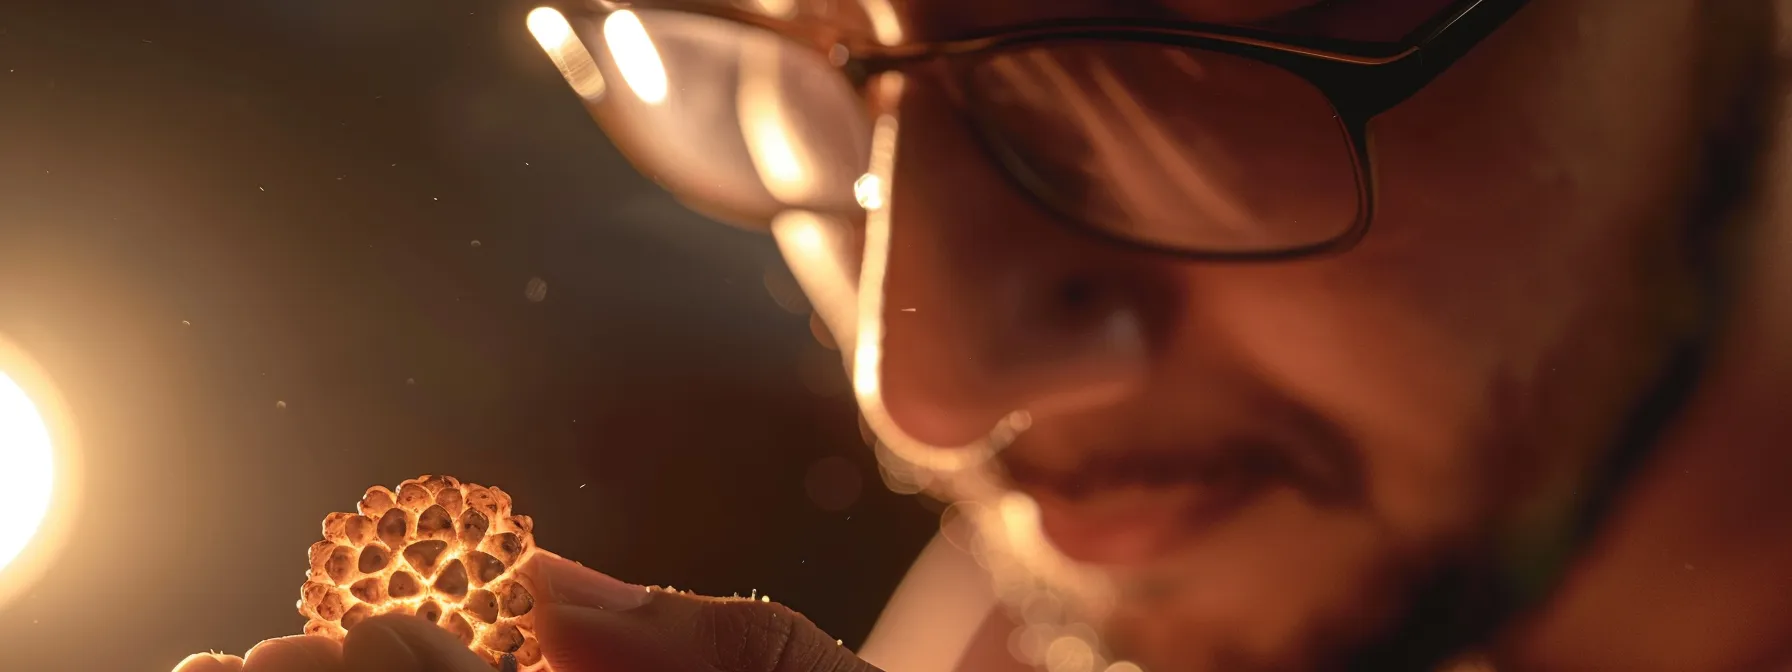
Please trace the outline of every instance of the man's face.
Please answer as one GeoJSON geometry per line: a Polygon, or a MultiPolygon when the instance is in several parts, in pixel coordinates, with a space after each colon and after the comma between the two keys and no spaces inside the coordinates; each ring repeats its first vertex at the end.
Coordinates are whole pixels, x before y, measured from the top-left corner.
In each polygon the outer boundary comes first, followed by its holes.
{"type": "MultiPolygon", "coordinates": [[[[1124,589],[1111,643],[1149,668],[1192,669],[1299,666],[1346,651],[1398,618],[1416,577],[1435,575],[1528,516],[1554,517],[1663,358],[1684,265],[1675,250],[1704,122],[1692,108],[1703,21],[1694,0],[1536,0],[1421,93],[1369,124],[1379,207],[1367,238],[1342,256],[1263,264],[1202,264],[1121,248],[1068,227],[1014,188],[935,85],[911,76],[902,95],[885,283],[884,336],[879,395],[894,423],[911,438],[944,447],[972,442],[1013,411],[1028,412],[1032,426],[1000,457],[1016,488],[1038,501],[1045,533],[1067,555],[1108,569],[1124,589]]],[[[910,38],[926,39],[1035,19],[1110,16],[1141,3],[1068,2],[984,3],[915,0],[906,4],[910,38]]],[[[1253,21],[1314,4],[1305,0],[1187,0],[1165,4],[1194,21],[1253,21]]],[[[1285,199],[1302,199],[1302,185],[1288,184],[1285,199]]]]}

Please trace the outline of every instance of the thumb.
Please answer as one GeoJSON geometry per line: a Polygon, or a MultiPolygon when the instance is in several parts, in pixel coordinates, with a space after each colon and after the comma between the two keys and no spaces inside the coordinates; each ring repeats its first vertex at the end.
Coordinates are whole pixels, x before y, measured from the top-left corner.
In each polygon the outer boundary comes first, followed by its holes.
{"type": "Polygon", "coordinates": [[[539,552],[526,570],[541,589],[542,603],[535,608],[536,630],[544,655],[556,672],[877,672],[807,619],[782,605],[743,598],[711,598],[647,589],[622,582],[566,560],[539,552]]]}

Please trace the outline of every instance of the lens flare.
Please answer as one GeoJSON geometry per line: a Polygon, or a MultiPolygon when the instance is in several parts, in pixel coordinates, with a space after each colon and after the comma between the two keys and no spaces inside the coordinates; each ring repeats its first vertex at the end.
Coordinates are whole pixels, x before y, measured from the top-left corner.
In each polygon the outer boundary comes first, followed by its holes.
{"type": "Polygon", "coordinates": [[[872,173],[866,173],[856,180],[854,184],[854,192],[855,198],[861,207],[869,211],[881,209],[886,204],[884,182],[879,175],[872,173]]]}
{"type": "Polygon", "coordinates": [[[568,83],[580,96],[589,100],[596,100],[602,97],[606,89],[606,84],[594,60],[564,16],[552,8],[542,7],[531,11],[526,20],[527,27],[568,83]]]}
{"type": "Polygon", "coordinates": [[[861,5],[872,25],[874,34],[879,43],[886,45],[896,45],[903,41],[904,34],[901,22],[893,6],[889,0],[860,0],[861,5]]]}
{"type": "Polygon", "coordinates": [[[659,53],[639,17],[632,10],[621,10],[611,14],[604,20],[603,33],[607,46],[625,83],[642,101],[652,105],[664,103],[668,93],[668,77],[659,53]]]}
{"type": "Polygon", "coordinates": [[[531,11],[526,19],[526,26],[544,49],[554,50],[573,38],[573,30],[562,14],[557,10],[546,7],[540,7],[531,11]]]}
{"type": "Polygon", "coordinates": [[[742,37],[737,102],[737,113],[749,154],[762,183],[773,197],[786,204],[798,204],[809,200],[813,194],[812,160],[784,103],[780,53],[782,45],[779,37],[750,33],[742,37]]]}

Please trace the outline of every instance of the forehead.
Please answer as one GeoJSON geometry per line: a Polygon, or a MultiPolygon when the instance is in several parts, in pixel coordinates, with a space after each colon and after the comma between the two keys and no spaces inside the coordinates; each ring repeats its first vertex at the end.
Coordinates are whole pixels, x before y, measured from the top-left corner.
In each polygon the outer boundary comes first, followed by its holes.
{"type": "MultiPolygon", "coordinates": [[[[1027,24],[1084,19],[1154,21],[1216,24],[1264,30],[1294,36],[1384,42],[1398,41],[1468,0],[808,0],[818,16],[853,27],[881,16],[899,22],[906,42],[926,42],[968,37],[1027,24]]],[[[772,0],[746,0],[747,5],[783,4],[772,0]]]]}

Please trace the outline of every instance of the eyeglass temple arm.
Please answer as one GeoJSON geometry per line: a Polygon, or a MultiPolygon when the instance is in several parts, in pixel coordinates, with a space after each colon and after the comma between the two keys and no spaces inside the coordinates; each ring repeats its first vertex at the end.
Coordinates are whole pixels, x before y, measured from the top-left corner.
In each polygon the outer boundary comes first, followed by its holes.
{"type": "Polygon", "coordinates": [[[1345,91],[1326,82],[1318,83],[1342,103],[1349,103],[1353,117],[1366,120],[1405,102],[1464,57],[1527,4],[1528,0],[1475,0],[1436,25],[1427,36],[1417,41],[1417,46],[1403,56],[1382,64],[1365,67],[1387,71],[1379,80],[1382,86],[1368,90],[1360,89],[1362,79],[1352,78],[1356,91],[1345,91]]]}

